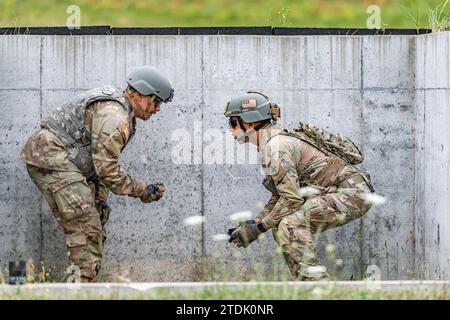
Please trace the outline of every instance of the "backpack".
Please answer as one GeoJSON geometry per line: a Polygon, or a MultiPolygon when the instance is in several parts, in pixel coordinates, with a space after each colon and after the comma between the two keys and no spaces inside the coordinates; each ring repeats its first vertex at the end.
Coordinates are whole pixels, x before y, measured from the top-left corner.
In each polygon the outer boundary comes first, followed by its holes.
{"type": "Polygon", "coordinates": [[[364,159],[364,158],[358,146],[349,139],[341,134],[334,134],[315,126],[309,124],[299,123],[298,127],[291,130],[285,130],[280,134],[284,134],[296,137],[314,146],[329,156],[331,154],[335,155],[342,159],[346,162],[353,165],[361,163],[364,159]]]}

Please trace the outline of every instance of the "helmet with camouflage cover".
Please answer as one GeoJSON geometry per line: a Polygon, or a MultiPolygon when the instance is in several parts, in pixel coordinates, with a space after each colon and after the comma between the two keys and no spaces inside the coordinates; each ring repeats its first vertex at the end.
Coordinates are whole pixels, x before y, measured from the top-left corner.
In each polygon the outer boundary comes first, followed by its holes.
{"type": "Polygon", "coordinates": [[[246,123],[252,123],[271,119],[275,121],[280,117],[280,110],[278,106],[270,101],[270,99],[265,95],[256,91],[248,91],[247,93],[233,98],[226,104],[224,116],[229,117],[239,117],[246,123]]]}
{"type": "Polygon", "coordinates": [[[158,70],[152,67],[148,66],[144,66],[134,69],[127,77],[127,83],[133,88],[141,94],[145,96],[154,95],[160,100],[165,103],[172,101],[173,97],[174,90],[171,85],[168,79],[161,74],[158,70]]]}
{"type": "Polygon", "coordinates": [[[267,96],[257,91],[247,91],[247,93],[243,95],[237,96],[231,99],[226,105],[224,115],[230,119],[230,126],[235,127],[239,123],[240,127],[245,133],[237,139],[239,143],[248,142],[249,136],[263,127],[268,121],[273,120],[275,123],[280,116],[280,108],[276,104],[271,102],[267,96]],[[262,122],[250,130],[246,130],[242,122],[249,123],[262,122]]]}

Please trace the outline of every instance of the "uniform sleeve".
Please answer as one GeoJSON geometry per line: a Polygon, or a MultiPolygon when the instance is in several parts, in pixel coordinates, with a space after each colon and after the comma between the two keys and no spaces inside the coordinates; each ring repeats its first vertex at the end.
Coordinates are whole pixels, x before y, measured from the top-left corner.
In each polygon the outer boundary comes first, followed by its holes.
{"type": "Polygon", "coordinates": [[[100,179],[101,184],[115,194],[126,195],[133,197],[141,197],[145,192],[147,184],[139,179],[132,177],[123,169],[119,163],[119,156],[122,150],[127,143],[130,135],[128,116],[123,110],[121,106],[116,103],[114,103],[94,113],[92,121],[92,157],[95,170],[100,179]]]}
{"type": "Polygon", "coordinates": [[[256,217],[263,219],[266,216],[271,213],[272,210],[278,201],[280,197],[278,194],[273,194],[266,205],[256,217]]]}
{"type": "MultiPolygon", "coordinates": [[[[290,137],[277,136],[268,143],[263,156],[265,159],[262,163],[267,175],[271,176],[275,184],[277,192],[279,197],[271,209],[270,213],[266,214],[262,221],[267,228],[277,225],[282,219],[298,210],[304,204],[304,199],[299,194],[299,179],[296,166],[297,162],[300,157],[300,151],[289,141],[290,137]]],[[[270,209],[270,200],[266,209],[270,209]]]]}
{"type": "Polygon", "coordinates": [[[106,202],[108,197],[109,190],[105,184],[101,181],[100,181],[97,186],[95,199],[100,200],[106,202]]]}

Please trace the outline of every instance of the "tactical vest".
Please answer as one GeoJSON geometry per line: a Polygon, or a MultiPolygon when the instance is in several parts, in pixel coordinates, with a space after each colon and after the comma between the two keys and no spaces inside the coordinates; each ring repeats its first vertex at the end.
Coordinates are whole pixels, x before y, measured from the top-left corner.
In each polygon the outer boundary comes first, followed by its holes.
{"type": "Polygon", "coordinates": [[[79,168],[85,177],[90,178],[95,174],[92,158],[91,143],[91,133],[85,126],[85,113],[88,106],[94,102],[111,100],[119,102],[122,107],[128,112],[130,123],[132,124],[130,137],[128,141],[130,141],[135,132],[134,120],[131,107],[123,95],[122,91],[112,86],[106,86],[93,89],[76,96],[67,102],[57,108],[45,119],[41,122],[41,127],[47,129],[56,135],[66,147],[69,159],[79,168]]]}

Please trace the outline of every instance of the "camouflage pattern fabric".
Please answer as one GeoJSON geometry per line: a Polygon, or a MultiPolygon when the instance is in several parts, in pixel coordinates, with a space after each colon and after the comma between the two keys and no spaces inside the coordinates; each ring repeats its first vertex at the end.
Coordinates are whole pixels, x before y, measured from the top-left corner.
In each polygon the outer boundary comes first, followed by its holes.
{"type": "Polygon", "coordinates": [[[130,121],[129,115],[117,101],[99,101],[93,103],[86,112],[85,123],[86,129],[91,132],[92,158],[96,176],[87,179],[76,165],[69,160],[66,146],[49,129],[41,129],[31,136],[26,143],[21,154],[21,158],[27,165],[31,178],[43,194],[59,224],[63,227],[65,233],[70,262],[80,267],[83,281],[94,281],[100,268],[105,233],[95,203],[99,201],[107,201],[108,192],[136,197],[140,197],[146,194],[147,183],[130,176],[119,164],[119,156],[125,146],[128,142],[134,129],[134,123],[130,121]]]}
{"type": "Polygon", "coordinates": [[[95,206],[95,195],[93,191],[82,174],[76,171],[55,171],[48,169],[27,165],[28,172],[33,181],[42,193],[58,223],[62,226],[65,234],[69,260],[71,264],[78,266],[81,271],[81,281],[86,282],[95,281],[101,266],[101,261],[103,249],[103,227],[100,220],[100,215],[95,206]]]}
{"type": "MultiPolygon", "coordinates": [[[[92,158],[96,176],[90,179],[99,181],[99,186],[102,190],[104,200],[106,201],[107,189],[116,194],[125,195],[138,198],[145,194],[147,183],[130,176],[119,163],[119,156],[128,142],[134,129],[134,123],[129,120],[128,114],[117,101],[100,101],[92,104],[86,112],[85,126],[91,133],[92,158]]],[[[24,147],[21,154],[22,160],[31,165],[42,168],[59,171],[73,171],[82,172],[68,160],[67,148],[53,133],[46,129],[41,129],[29,138],[24,147]]]]}
{"type": "Polygon", "coordinates": [[[293,130],[287,130],[286,132],[299,138],[311,144],[319,149],[327,155],[334,154],[340,157],[349,163],[355,165],[361,163],[364,158],[358,147],[348,138],[340,134],[333,134],[323,129],[313,125],[300,123],[298,127],[293,130]]]}
{"type": "Polygon", "coordinates": [[[314,275],[308,274],[307,268],[318,264],[313,241],[313,234],[319,232],[346,224],[361,217],[370,209],[370,205],[365,202],[365,194],[371,192],[369,176],[364,172],[352,165],[341,162],[336,157],[327,155],[318,149],[300,139],[287,135],[280,134],[283,130],[271,125],[264,128],[259,146],[259,151],[262,168],[268,178],[272,179],[276,189],[268,203],[258,216],[267,228],[272,228],[275,239],[280,247],[293,276],[299,279],[314,279],[314,275]],[[317,194],[306,196],[302,194],[302,187],[313,187],[317,194]]]}
{"type": "Polygon", "coordinates": [[[122,91],[110,85],[90,90],[74,96],[65,103],[53,110],[41,123],[41,128],[46,128],[56,135],[59,140],[63,142],[68,152],[69,159],[82,171],[85,177],[92,177],[95,173],[92,161],[91,138],[91,131],[86,129],[90,122],[86,123],[86,111],[91,108],[92,104],[97,101],[115,101],[129,114],[131,122],[132,112],[132,107],[124,96],[122,91]]]}

